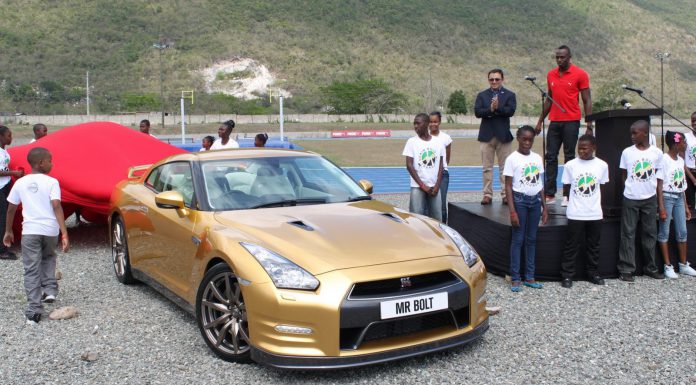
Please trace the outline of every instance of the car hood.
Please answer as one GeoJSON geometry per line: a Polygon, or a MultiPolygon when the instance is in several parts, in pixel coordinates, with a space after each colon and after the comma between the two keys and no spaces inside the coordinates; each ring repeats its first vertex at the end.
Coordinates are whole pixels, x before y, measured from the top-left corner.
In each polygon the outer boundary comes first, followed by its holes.
{"type": "Polygon", "coordinates": [[[315,275],[334,270],[459,254],[458,249],[447,235],[441,231],[436,221],[400,210],[386,203],[373,200],[348,203],[341,203],[219,212],[214,215],[217,222],[224,226],[236,229],[235,234],[242,237],[241,241],[257,244],[281,255],[315,275]]]}

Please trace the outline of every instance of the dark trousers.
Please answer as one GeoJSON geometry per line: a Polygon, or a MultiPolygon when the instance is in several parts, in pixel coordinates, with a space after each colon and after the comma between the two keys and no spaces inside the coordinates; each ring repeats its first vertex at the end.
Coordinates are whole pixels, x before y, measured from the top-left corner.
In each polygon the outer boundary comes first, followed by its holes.
{"type": "MultiPolygon", "coordinates": [[[[6,220],[8,205],[7,198],[11,189],[11,182],[0,189],[0,234],[4,235],[6,228],[6,220]]],[[[7,252],[7,247],[0,241],[0,254],[7,252]]]]}
{"type": "Polygon", "coordinates": [[[636,269],[635,256],[635,239],[638,223],[641,223],[640,238],[644,258],[643,270],[647,273],[657,273],[656,255],[655,251],[657,235],[657,199],[655,195],[649,198],[642,200],[634,200],[623,197],[623,202],[621,222],[621,236],[619,254],[619,259],[617,265],[617,270],[623,274],[634,274],[636,269]]]}
{"type": "Polygon", "coordinates": [[[585,268],[588,277],[597,276],[599,257],[599,248],[601,233],[601,220],[576,220],[568,219],[567,230],[567,236],[565,248],[561,261],[561,277],[572,279],[575,275],[577,257],[580,251],[580,246],[584,243],[586,252],[586,264],[585,268]]]}
{"type": "Polygon", "coordinates": [[[447,223],[448,214],[447,199],[447,195],[449,183],[449,175],[448,170],[443,170],[440,187],[440,193],[442,204],[442,222],[447,223]]]}
{"type": "MultiPolygon", "coordinates": [[[[545,194],[550,196],[556,194],[557,189],[558,157],[560,148],[563,144],[564,158],[564,164],[575,158],[575,149],[577,142],[579,133],[580,121],[562,121],[560,122],[551,122],[546,133],[545,174],[545,194]]],[[[563,194],[567,196],[567,191],[563,194]]]]}

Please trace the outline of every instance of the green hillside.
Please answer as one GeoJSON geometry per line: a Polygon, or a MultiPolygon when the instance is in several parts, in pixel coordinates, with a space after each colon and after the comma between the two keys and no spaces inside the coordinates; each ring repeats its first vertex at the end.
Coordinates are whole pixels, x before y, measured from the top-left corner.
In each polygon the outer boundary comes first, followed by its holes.
{"type": "MultiPolygon", "coordinates": [[[[595,99],[615,100],[624,95],[618,86],[626,82],[646,90],[646,95],[660,101],[660,64],[653,54],[666,50],[672,55],[665,63],[665,107],[683,115],[696,109],[695,9],[689,0],[612,0],[444,1],[330,0],[320,1],[212,0],[206,1],[66,0],[62,1],[6,0],[0,9],[0,111],[36,113],[84,112],[85,73],[89,71],[95,112],[127,111],[147,106],[156,111],[159,104],[160,82],[159,52],[152,44],[166,39],[173,47],[162,51],[162,66],[168,109],[175,110],[181,89],[198,89],[194,112],[270,112],[267,100],[245,103],[222,97],[202,97],[203,81],[197,71],[218,61],[238,57],[250,57],[267,66],[282,81],[277,84],[293,93],[287,104],[291,111],[316,112],[326,103],[320,91],[332,83],[381,78],[396,91],[407,96],[402,109],[410,112],[444,105],[451,91],[463,89],[472,105],[475,93],[486,86],[486,70],[498,66],[506,71],[506,85],[517,92],[520,113],[536,113],[539,95],[523,78],[529,74],[542,78],[553,65],[553,49],[563,43],[573,48],[574,62],[590,72],[595,99]]],[[[644,105],[635,94],[625,94],[635,106],[644,105]]]]}

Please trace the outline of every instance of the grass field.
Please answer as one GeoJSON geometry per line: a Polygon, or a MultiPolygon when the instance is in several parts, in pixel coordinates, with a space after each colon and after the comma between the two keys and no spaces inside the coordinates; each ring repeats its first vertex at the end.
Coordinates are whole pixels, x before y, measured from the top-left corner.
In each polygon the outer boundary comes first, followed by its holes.
{"type": "MultiPolygon", "coordinates": [[[[333,140],[298,140],[293,142],[308,150],[320,153],[342,167],[372,167],[405,166],[405,158],[401,155],[406,141],[398,139],[358,139],[354,140],[344,139],[335,139],[333,140]]],[[[481,166],[479,142],[474,139],[455,138],[452,145],[451,156],[451,166],[481,166]]],[[[542,145],[540,140],[536,140],[533,151],[541,154],[542,145]]],[[[515,141],[512,145],[517,148],[515,141]]]]}
{"type": "MultiPolygon", "coordinates": [[[[329,139],[327,140],[294,140],[293,142],[308,150],[320,153],[342,167],[397,167],[404,166],[406,159],[401,155],[406,139],[329,139]]],[[[290,123],[285,125],[286,132],[332,131],[346,129],[350,130],[373,129],[412,130],[412,124],[401,123],[290,123]]],[[[451,156],[451,164],[455,166],[479,166],[481,162],[479,144],[475,139],[454,138],[451,156]]],[[[278,128],[277,124],[245,124],[235,128],[234,133],[252,136],[260,132],[267,132],[277,136],[278,128]]],[[[205,135],[212,135],[217,138],[217,124],[199,125],[187,125],[187,135],[198,137],[205,135]]],[[[30,125],[10,125],[16,143],[25,143],[34,136],[30,125]]],[[[163,129],[154,124],[152,131],[156,136],[175,135],[180,134],[180,126],[168,126],[163,129]]],[[[442,124],[443,131],[455,129],[473,129],[478,127],[472,125],[456,124],[442,124]]],[[[534,152],[541,153],[541,140],[537,140],[534,147],[534,152]]],[[[49,135],[63,128],[59,126],[49,126],[49,135]]]]}

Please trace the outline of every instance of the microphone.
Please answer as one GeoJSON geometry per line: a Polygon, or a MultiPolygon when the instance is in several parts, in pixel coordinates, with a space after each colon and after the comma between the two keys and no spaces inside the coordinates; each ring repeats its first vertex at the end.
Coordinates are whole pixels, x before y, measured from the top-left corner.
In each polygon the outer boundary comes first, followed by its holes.
{"type": "Polygon", "coordinates": [[[643,92],[643,90],[627,86],[628,85],[624,84],[620,86],[622,87],[622,88],[627,90],[635,92],[639,94],[642,94],[643,92]]]}
{"type": "Polygon", "coordinates": [[[528,76],[525,76],[524,80],[533,81],[537,80],[535,79],[537,78],[532,76],[526,75],[528,76]]]}

